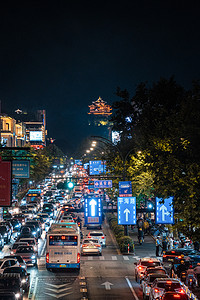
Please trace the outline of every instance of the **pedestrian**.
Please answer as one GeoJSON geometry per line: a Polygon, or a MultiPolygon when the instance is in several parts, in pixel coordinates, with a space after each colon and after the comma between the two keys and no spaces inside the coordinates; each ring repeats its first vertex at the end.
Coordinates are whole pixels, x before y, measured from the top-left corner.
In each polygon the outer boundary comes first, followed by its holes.
{"type": "Polygon", "coordinates": [[[173,240],[171,236],[169,239],[169,250],[172,250],[173,248],[173,240]]]}
{"type": "Polygon", "coordinates": [[[162,243],[162,253],[163,253],[167,251],[167,242],[166,238],[163,238],[162,243]]]}
{"type": "Polygon", "coordinates": [[[160,236],[157,236],[156,241],[156,256],[159,256],[159,251],[160,243],[160,239],[159,241],[160,236]]]}

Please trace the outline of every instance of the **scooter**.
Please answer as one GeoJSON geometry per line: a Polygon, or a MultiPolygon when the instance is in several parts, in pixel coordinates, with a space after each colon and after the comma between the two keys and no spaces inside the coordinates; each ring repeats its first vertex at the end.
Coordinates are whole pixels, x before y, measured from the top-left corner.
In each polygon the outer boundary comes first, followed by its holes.
{"type": "Polygon", "coordinates": [[[195,288],[197,285],[197,280],[195,276],[191,274],[189,274],[188,276],[187,274],[186,281],[186,285],[190,288],[195,288]]]}
{"type": "Polygon", "coordinates": [[[187,273],[186,271],[182,271],[180,275],[180,279],[183,283],[184,282],[186,281],[187,273]]]}

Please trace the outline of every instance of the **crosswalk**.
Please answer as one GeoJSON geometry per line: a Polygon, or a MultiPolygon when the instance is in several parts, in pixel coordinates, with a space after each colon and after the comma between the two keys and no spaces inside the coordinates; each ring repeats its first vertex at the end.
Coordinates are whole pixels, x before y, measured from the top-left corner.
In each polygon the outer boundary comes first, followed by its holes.
{"type": "Polygon", "coordinates": [[[129,256],[117,255],[116,256],[112,255],[111,256],[107,255],[105,256],[83,256],[81,257],[81,261],[91,261],[95,260],[106,261],[128,261],[132,259],[134,259],[134,257],[133,256],[129,256]]]}

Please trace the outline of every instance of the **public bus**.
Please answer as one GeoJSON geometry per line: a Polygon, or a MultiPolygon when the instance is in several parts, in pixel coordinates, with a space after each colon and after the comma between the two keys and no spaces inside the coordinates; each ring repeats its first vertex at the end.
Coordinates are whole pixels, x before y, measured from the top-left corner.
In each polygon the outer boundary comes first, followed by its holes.
{"type": "Polygon", "coordinates": [[[46,266],[47,270],[58,268],[69,268],[80,269],[80,229],[70,224],[60,223],[53,223],[47,234],[46,255],[46,266]]]}

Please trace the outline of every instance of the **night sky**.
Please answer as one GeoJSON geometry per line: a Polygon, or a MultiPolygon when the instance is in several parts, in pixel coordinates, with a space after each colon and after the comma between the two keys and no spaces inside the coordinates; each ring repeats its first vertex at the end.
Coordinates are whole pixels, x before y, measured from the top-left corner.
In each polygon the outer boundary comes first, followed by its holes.
{"type": "Polygon", "coordinates": [[[127,89],[132,95],[138,83],[146,80],[150,84],[162,77],[168,78],[173,75],[176,81],[186,88],[190,88],[193,79],[200,79],[200,24],[199,1],[141,1],[69,1],[65,0],[45,1],[22,1],[1,1],[0,8],[0,98],[2,102],[2,111],[9,114],[18,108],[26,110],[46,109],[48,136],[56,139],[56,144],[62,147],[64,151],[72,153],[77,149],[83,139],[91,134],[87,121],[88,106],[100,96],[110,104],[117,99],[115,93],[118,86],[122,89],[127,89]]]}

